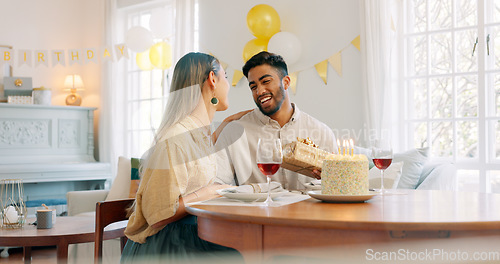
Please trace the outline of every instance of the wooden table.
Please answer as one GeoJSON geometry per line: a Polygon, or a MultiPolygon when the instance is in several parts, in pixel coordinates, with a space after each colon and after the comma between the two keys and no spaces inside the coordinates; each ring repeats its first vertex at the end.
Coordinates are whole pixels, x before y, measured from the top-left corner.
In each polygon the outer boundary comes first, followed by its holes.
{"type": "MultiPolygon", "coordinates": [[[[24,248],[24,259],[25,263],[31,263],[31,247],[36,246],[46,246],[57,245],[57,257],[58,263],[66,263],[68,256],[68,244],[94,242],[95,221],[95,217],[85,217],[69,216],[67,217],[57,217],[55,225],[50,229],[37,229],[36,226],[28,224],[34,222],[34,219],[28,219],[23,228],[17,229],[0,229],[0,246],[12,246],[10,247],[21,246],[24,248]]],[[[118,238],[126,226],[126,220],[109,225],[105,230],[104,239],[118,238]]]]}
{"type": "Polygon", "coordinates": [[[402,190],[405,195],[377,196],[365,203],[324,203],[313,198],[297,203],[280,207],[261,207],[193,205],[186,208],[188,212],[198,217],[198,231],[201,238],[211,242],[234,248],[241,252],[248,263],[261,261],[274,254],[284,251],[293,255],[295,250],[311,249],[321,247],[345,247],[351,245],[375,245],[388,242],[417,241],[425,242],[429,239],[442,239],[439,241],[448,241],[456,238],[479,237],[489,237],[500,243],[500,194],[491,194],[467,192],[402,190]]]}

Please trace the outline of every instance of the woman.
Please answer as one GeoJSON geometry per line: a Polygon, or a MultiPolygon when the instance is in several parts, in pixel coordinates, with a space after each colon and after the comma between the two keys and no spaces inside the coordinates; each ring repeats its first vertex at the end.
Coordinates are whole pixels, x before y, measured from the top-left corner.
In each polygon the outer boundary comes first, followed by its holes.
{"type": "Polygon", "coordinates": [[[197,234],[196,218],[188,215],[185,209],[186,203],[209,199],[217,196],[215,190],[230,187],[226,185],[213,184],[216,174],[216,161],[212,149],[213,144],[211,136],[210,125],[216,111],[223,111],[228,108],[227,95],[230,87],[224,71],[217,59],[210,55],[199,53],[189,53],[179,60],[174,70],[169,98],[162,122],[155,136],[155,142],[143,161],[141,168],[141,182],[137,193],[134,211],[130,217],[125,233],[129,239],[123,251],[121,263],[146,261],[163,262],[170,260],[194,260],[199,257],[205,258],[228,252],[235,254],[236,251],[200,239],[197,234]]]}

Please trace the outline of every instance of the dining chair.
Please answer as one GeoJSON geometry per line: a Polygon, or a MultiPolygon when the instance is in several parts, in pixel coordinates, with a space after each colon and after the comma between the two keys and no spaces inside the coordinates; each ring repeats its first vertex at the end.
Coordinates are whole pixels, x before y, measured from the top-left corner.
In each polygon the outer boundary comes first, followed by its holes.
{"type": "Polygon", "coordinates": [[[97,202],[96,205],[95,237],[94,252],[94,263],[101,263],[102,255],[103,239],[107,239],[120,237],[121,250],[122,252],[127,240],[126,236],[124,234],[124,229],[120,229],[113,233],[106,233],[106,236],[104,236],[104,228],[110,224],[128,219],[127,216],[127,210],[133,203],[135,199],[133,198],[129,198],[125,199],[121,199],[97,202]]]}

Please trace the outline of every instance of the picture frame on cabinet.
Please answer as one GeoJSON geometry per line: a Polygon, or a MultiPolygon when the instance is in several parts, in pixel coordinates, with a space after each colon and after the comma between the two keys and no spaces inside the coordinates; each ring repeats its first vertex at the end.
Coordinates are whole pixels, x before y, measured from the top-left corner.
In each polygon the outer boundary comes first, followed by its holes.
{"type": "MultiPolygon", "coordinates": [[[[2,62],[0,62],[0,103],[5,103],[7,102],[7,98],[4,93],[4,87],[3,78],[6,77],[11,77],[13,74],[13,68],[10,64],[2,62]]],[[[5,50],[10,50],[14,47],[7,45],[0,45],[0,51],[5,50]]]]}

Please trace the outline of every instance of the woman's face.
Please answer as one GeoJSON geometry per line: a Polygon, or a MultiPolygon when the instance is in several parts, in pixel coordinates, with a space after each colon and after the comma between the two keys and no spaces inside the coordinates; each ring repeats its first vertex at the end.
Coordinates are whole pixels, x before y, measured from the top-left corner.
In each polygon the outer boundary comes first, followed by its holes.
{"type": "Polygon", "coordinates": [[[227,77],[226,73],[221,65],[220,67],[217,75],[216,82],[215,96],[218,98],[219,102],[217,106],[216,107],[216,111],[222,111],[227,110],[229,105],[228,98],[228,94],[230,87],[227,77]]]}

